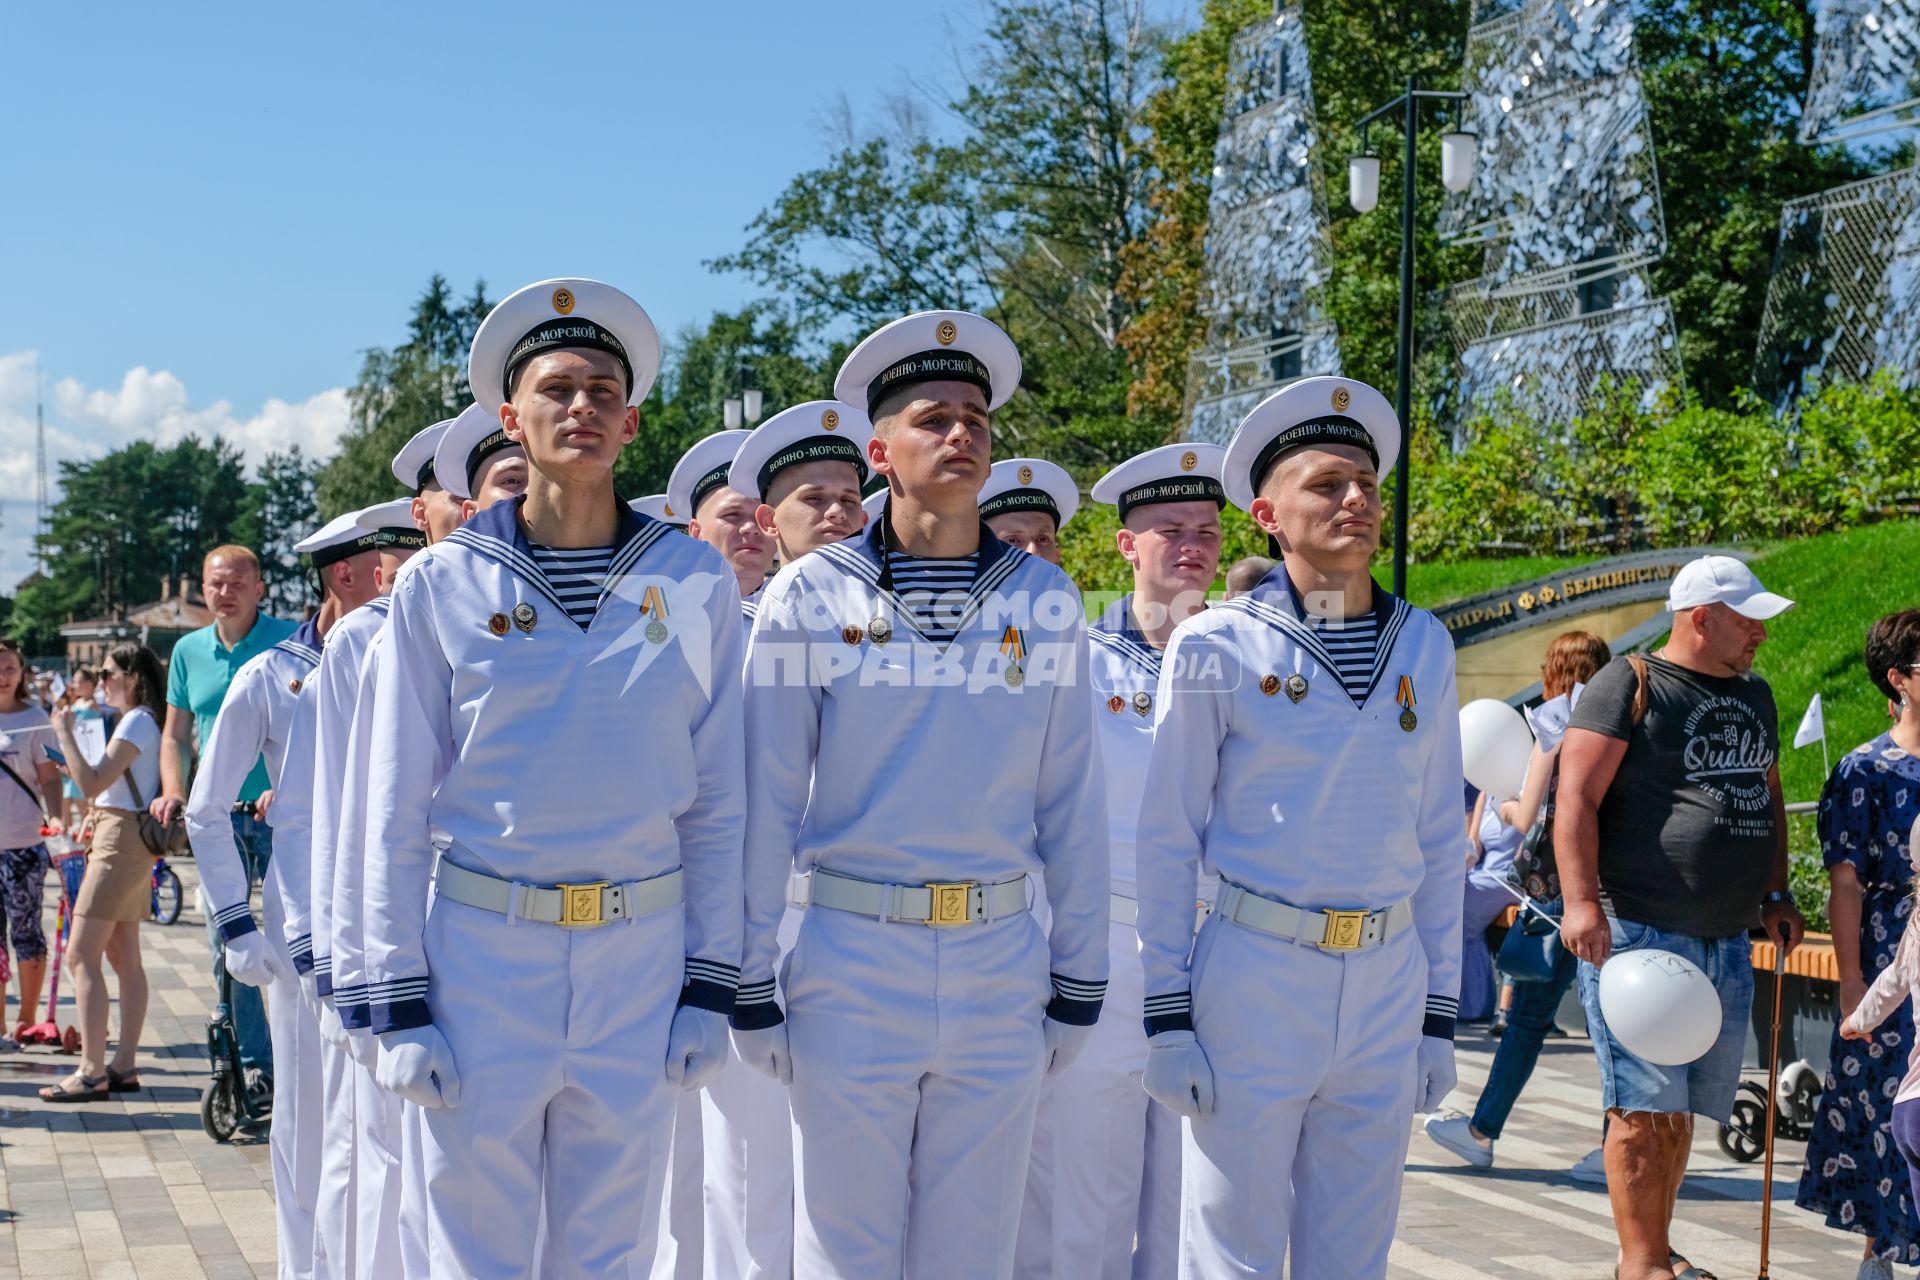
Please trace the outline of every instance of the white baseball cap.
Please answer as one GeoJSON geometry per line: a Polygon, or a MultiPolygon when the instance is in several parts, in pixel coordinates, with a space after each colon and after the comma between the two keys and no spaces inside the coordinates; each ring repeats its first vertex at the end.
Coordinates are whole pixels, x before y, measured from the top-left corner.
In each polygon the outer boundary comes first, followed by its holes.
{"type": "Polygon", "coordinates": [[[1770,619],[1794,607],[1793,601],[1765,590],[1759,580],[1745,563],[1734,557],[1715,555],[1700,557],[1684,565],[1671,582],[1668,608],[1673,612],[1713,604],[1724,604],[1743,616],[1756,620],[1770,619]]]}

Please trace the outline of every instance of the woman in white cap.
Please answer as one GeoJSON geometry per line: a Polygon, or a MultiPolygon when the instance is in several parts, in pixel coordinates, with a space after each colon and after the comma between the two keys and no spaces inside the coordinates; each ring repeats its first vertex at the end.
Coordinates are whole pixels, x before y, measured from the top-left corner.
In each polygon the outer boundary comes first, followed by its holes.
{"type": "Polygon", "coordinates": [[[1096,1280],[1164,1280],[1175,1273],[1178,1235],[1180,1119],[1141,1091],[1148,1042],[1142,1027],[1143,980],[1136,923],[1134,832],[1153,742],[1153,703],[1167,642],[1177,624],[1205,608],[1221,555],[1221,445],[1169,444],[1128,459],[1094,485],[1091,498],[1117,507],[1116,548],[1131,570],[1134,587],[1088,628],[1091,682],[1107,792],[1112,884],[1108,931],[1111,976],[1105,1009],[1086,1052],[1043,1088],[1020,1233],[1018,1274],[1035,1280],[1068,1274],[1096,1280]]]}
{"type": "Polygon", "coordinates": [[[305,928],[296,915],[289,932],[289,907],[307,898],[308,852],[297,830],[299,803],[275,821],[292,832],[269,868],[263,892],[264,931],[256,924],[250,905],[251,879],[234,841],[229,815],[254,762],[264,757],[270,780],[277,789],[290,750],[307,751],[294,734],[294,707],[335,623],[377,595],[382,530],[363,526],[360,512],[350,512],[331,521],[294,548],[309,557],[325,590],[319,610],[290,637],[244,665],[235,676],[209,737],[186,804],[186,820],[211,917],[225,945],[227,972],[236,981],[265,989],[276,1064],[271,1144],[281,1276],[308,1276],[315,1266],[314,1206],[318,1188],[322,1115],[320,1049],[315,1010],[297,982],[294,955],[306,956],[305,928]]]}
{"type": "Polygon", "coordinates": [[[368,772],[365,929],[369,1017],[381,1043],[378,1082],[423,1108],[429,1246],[434,1271],[485,1280],[540,1274],[620,1275],[652,1258],[676,1086],[695,1090],[723,1063],[739,965],[744,753],[741,734],[739,599],[732,572],[713,550],[634,514],[613,492],[613,463],[638,431],[638,407],[659,368],[659,342],[647,314],[622,292],[592,280],[558,278],[523,288],[499,304],[475,334],[468,385],[529,458],[530,482],[522,498],[486,509],[420,559],[399,581],[377,653],[368,772]]]}
{"type": "Polygon", "coordinates": [[[749,949],[734,1039],[750,1066],[791,1079],[797,1170],[796,1276],[1008,1277],[1041,1075],[1069,1063],[1097,1019],[1106,979],[1107,841],[1078,593],[1059,569],[1000,542],[979,521],[978,496],[990,467],[990,413],[1018,387],[1019,357],[1000,328],[968,312],[928,312],[891,323],[856,347],[836,378],[836,400],[866,406],[876,434],[867,456],[891,490],[884,518],[861,537],[822,547],[778,573],[761,602],[748,675],[750,740],[770,747],[749,753],[749,949]],[[775,998],[776,931],[794,868],[808,872],[808,908],[786,968],[787,1023],[775,998]],[[1029,877],[1044,874],[1053,921],[1046,937],[1029,912],[1029,877]]]}
{"type": "Polygon", "coordinates": [[[1374,586],[1368,564],[1382,533],[1377,477],[1401,448],[1400,424],[1379,391],[1350,379],[1318,376],[1292,384],[1256,406],[1236,431],[1221,467],[1225,494],[1276,541],[1284,563],[1252,590],[1180,624],[1161,663],[1154,740],[1136,836],[1148,1054],[1144,1083],[1151,1096],[1189,1118],[1183,1155],[1182,1273],[1195,1279],[1286,1272],[1303,1280],[1376,1280],[1386,1274],[1414,1109],[1431,1111],[1451,1088],[1464,854],[1453,647],[1444,625],[1374,586]],[[1217,906],[1194,938],[1196,882],[1203,868],[1221,876],[1217,906]]]}

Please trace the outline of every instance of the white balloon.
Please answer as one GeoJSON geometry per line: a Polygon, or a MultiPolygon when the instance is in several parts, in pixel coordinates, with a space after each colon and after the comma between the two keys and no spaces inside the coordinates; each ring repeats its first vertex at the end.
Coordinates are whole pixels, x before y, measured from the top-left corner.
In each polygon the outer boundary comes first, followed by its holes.
{"type": "Polygon", "coordinates": [[[1522,713],[1503,702],[1491,699],[1476,699],[1460,709],[1464,777],[1478,790],[1502,798],[1515,798],[1520,795],[1534,743],[1533,737],[1522,713]]]}
{"type": "Polygon", "coordinates": [[[1614,954],[1600,970],[1599,1001],[1608,1032],[1631,1053],[1649,1063],[1666,1066],[1688,1065],[1703,1056],[1719,1038],[1724,1015],[1718,994],[1707,975],[1685,958],[1664,950],[1650,949],[1614,954]]]}

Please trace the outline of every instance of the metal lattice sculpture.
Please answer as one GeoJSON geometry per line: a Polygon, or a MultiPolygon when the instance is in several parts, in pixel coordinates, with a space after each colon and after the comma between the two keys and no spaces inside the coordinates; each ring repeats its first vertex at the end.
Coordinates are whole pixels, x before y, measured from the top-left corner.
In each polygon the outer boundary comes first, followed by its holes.
{"type": "Polygon", "coordinates": [[[1812,144],[1854,138],[1912,123],[1920,109],[1920,0],[1828,0],[1818,7],[1815,23],[1819,41],[1808,96],[1801,118],[1800,140],[1812,144]]]}
{"type": "Polygon", "coordinates": [[[1578,414],[1605,380],[1634,384],[1649,404],[1682,377],[1672,307],[1652,296],[1643,269],[1665,253],[1666,234],[1645,95],[1634,58],[1634,28],[1630,0],[1476,0],[1467,50],[1468,115],[1481,140],[1473,184],[1446,201],[1440,224],[1444,238],[1484,245],[1483,274],[1441,295],[1442,322],[1456,362],[1456,379],[1440,398],[1441,414],[1457,422],[1493,397],[1510,397],[1536,415],[1560,419],[1578,414]]]}
{"type": "Polygon", "coordinates": [[[1899,369],[1904,386],[1920,382],[1920,169],[1904,169],[1789,202],[1783,209],[1779,247],[1761,326],[1756,384],[1760,392],[1781,405],[1791,401],[1809,381],[1863,381],[1879,368],[1899,369]]]}
{"type": "Polygon", "coordinates": [[[1314,153],[1318,142],[1302,19],[1290,8],[1236,36],[1230,56],[1225,116],[1216,149],[1206,244],[1208,339],[1192,357],[1187,370],[1187,420],[1190,439],[1225,441],[1246,411],[1272,390],[1300,376],[1339,372],[1337,345],[1321,299],[1332,268],[1323,185],[1314,153]]]}

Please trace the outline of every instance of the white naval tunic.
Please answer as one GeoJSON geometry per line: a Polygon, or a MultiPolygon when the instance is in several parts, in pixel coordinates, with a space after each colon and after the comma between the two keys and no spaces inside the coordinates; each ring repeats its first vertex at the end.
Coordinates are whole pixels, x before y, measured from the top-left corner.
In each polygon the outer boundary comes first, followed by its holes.
{"type": "Polygon", "coordinates": [[[1042,1014],[1085,1025],[1096,1020],[1106,980],[1107,851],[1102,780],[1084,667],[1085,628],[1078,591],[1059,569],[1001,543],[982,526],[973,584],[955,608],[956,639],[943,648],[922,637],[888,582],[881,523],[860,537],[822,548],[780,570],[761,601],[748,674],[748,708],[749,768],[747,955],[737,1026],[777,1023],[772,972],[790,872],[822,869],[874,883],[997,882],[1039,874],[1054,912],[1049,940],[1027,911],[971,927],[937,929],[816,907],[806,913],[784,975],[793,1066],[798,1276],[1004,1276],[1010,1272],[1043,1053],[1042,1014]],[[872,637],[876,616],[892,627],[885,644],[872,637]],[[1005,675],[1018,654],[1017,688],[1005,675]]]}
{"type": "MultiPolygon", "coordinates": [[[[311,618],[290,637],[246,663],[234,677],[207,741],[186,806],[187,825],[208,906],[223,942],[256,930],[250,906],[251,881],[233,839],[230,810],[255,762],[264,757],[270,782],[278,789],[292,735],[295,703],[321,654],[322,638],[311,618]]],[[[318,1186],[320,1151],[319,1030],[296,979],[270,981],[265,993],[274,1059],[274,1123],[270,1138],[278,1233],[279,1274],[283,1277],[311,1277],[315,1259],[313,1207],[318,1186]]],[[[305,851],[290,831],[283,846],[276,829],[276,848],[263,884],[263,913],[268,946],[287,952],[286,914],[293,880],[306,876],[305,851]]]]}
{"type": "Polygon", "coordinates": [[[1244,595],[1181,624],[1163,660],[1156,707],[1156,733],[1136,836],[1148,1033],[1192,1028],[1211,1065],[1216,1093],[1212,1114],[1188,1124],[1184,1162],[1182,1276],[1200,1278],[1278,1273],[1290,1246],[1290,1274],[1305,1280],[1384,1276],[1417,1086],[1417,1048],[1422,1032],[1450,1038],[1457,991],[1464,835],[1453,642],[1435,617],[1375,589],[1380,644],[1363,696],[1349,697],[1304,614],[1283,565],[1244,595]],[[1229,922],[1220,910],[1192,937],[1197,872],[1219,873],[1223,903],[1234,884],[1307,910],[1380,910],[1411,900],[1413,927],[1366,951],[1327,952],[1229,922]],[[1285,686],[1297,674],[1307,685],[1297,703],[1285,686]],[[1416,727],[1403,729],[1403,702],[1410,703],[1416,727]]]}
{"type": "Polygon", "coordinates": [[[1180,1145],[1179,1117],[1148,1097],[1141,1085],[1147,1050],[1142,1020],[1143,980],[1137,933],[1129,915],[1135,904],[1135,829],[1153,743],[1153,712],[1162,655],[1135,625],[1131,593],[1113,604],[1088,629],[1091,688],[1107,791],[1113,908],[1107,930],[1111,975],[1101,1019],[1084,1051],[1065,1070],[1043,1082],[1020,1228],[1016,1274],[1026,1280],[1071,1275],[1103,1280],[1170,1280],[1175,1271],[1178,1233],[1180,1145]]]}
{"type": "Polygon", "coordinates": [[[674,1100],[664,1072],[669,1022],[678,1003],[729,1013],[738,977],[744,779],[737,586],[717,552],[625,508],[609,577],[588,626],[572,623],[532,558],[515,502],[494,505],[426,552],[399,582],[378,658],[370,747],[364,919],[370,1018],[375,1032],[433,1023],[447,1039],[461,1080],[459,1105],[425,1112],[430,1249],[435,1270],[476,1278],[625,1271],[653,1257],[674,1100]],[[636,882],[683,870],[685,907],[603,927],[573,930],[516,920],[427,895],[436,853],[468,869],[532,885],[636,882]],[[534,1248],[542,1206],[546,1217],[544,1258],[534,1248]]]}

